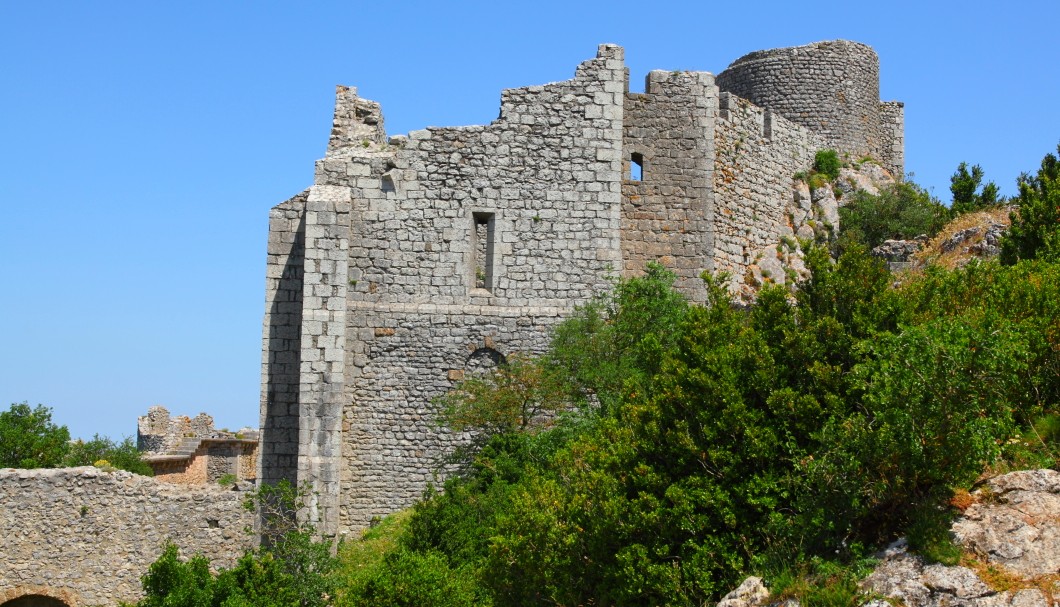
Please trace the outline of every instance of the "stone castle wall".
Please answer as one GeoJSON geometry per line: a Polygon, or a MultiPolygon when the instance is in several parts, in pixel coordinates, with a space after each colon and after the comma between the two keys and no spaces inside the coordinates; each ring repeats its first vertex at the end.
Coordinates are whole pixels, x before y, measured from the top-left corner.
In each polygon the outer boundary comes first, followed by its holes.
{"type": "Polygon", "coordinates": [[[730,92],[761,107],[772,109],[789,120],[822,135],[829,146],[846,153],[855,161],[868,154],[887,165],[893,165],[893,138],[881,135],[881,111],[879,95],[879,59],[871,47],[851,41],[835,40],[797,47],[753,52],[738,59],[717,76],[717,83],[721,90],[730,92]]]}
{"type": "Polygon", "coordinates": [[[262,355],[261,436],[258,478],[264,483],[275,484],[281,480],[296,482],[299,445],[299,412],[298,399],[300,368],[304,247],[304,206],[309,194],[306,190],[272,209],[270,214],[266,276],[266,304],[262,355]]]}
{"type": "Polygon", "coordinates": [[[703,301],[706,293],[699,273],[714,270],[711,260],[715,236],[713,214],[714,133],[717,110],[717,92],[712,75],[707,73],[653,71],[648,74],[644,94],[626,94],[624,129],[624,175],[631,175],[628,165],[636,158],[642,162],[641,180],[623,179],[622,246],[624,275],[629,276],[642,272],[648,262],[659,261],[677,273],[679,287],[695,301],[703,301]]]}
{"type": "Polygon", "coordinates": [[[806,170],[812,165],[815,151],[827,146],[823,137],[785,119],[772,110],[760,108],[733,94],[722,92],[719,101],[720,108],[715,135],[715,157],[714,186],[716,205],[714,220],[715,230],[715,271],[730,272],[735,283],[742,282],[746,271],[769,246],[776,244],[788,220],[785,211],[792,201],[793,177],[797,172],[806,170]]]}
{"type": "Polygon", "coordinates": [[[59,598],[72,607],[95,605],[115,605],[120,601],[133,602],[142,596],[140,578],[160,555],[167,540],[176,543],[185,555],[200,553],[206,555],[214,566],[231,566],[252,544],[244,529],[253,524],[252,515],[241,507],[244,493],[214,489],[195,489],[163,483],[123,471],[107,472],[91,467],[33,470],[0,469],[0,587],[8,599],[32,593],[59,598]]]}
{"type": "Polygon", "coordinates": [[[271,210],[263,351],[261,475],[264,482],[288,479],[312,484],[316,496],[307,513],[326,534],[362,528],[374,518],[411,504],[437,472],[444,476],[443,457],[466,438],[437,427],[432,401],[468,374],[499,363],[514,353],[544,351],[553,327],[577,305],[608,288],[613,277],[637,275],[652,260],[677,272],[679,288],[696,302],[705,299],[700,273],[729,270],[737,287],[761,256],[778,255],[777,241],[801,228],[792,218],[796,173],[809,168],[818,149],[891,150],[890,164],[900,166],[901,104],[879,104],[876,55],[865,46],[840,41],[787,50],[802,69],[820,60],[836,88],[813,92],[804,109],[814,120],[784,118],[792,108],[762,107],[718,88],[746,81],[751,92],[772,103],[784,104],[766,76],[779,54],[749,55],[727,71],[729,85],[708,73],[654,71],[649,74],[645,93],[629,93],[622,48],[602,44],[596,57],[579,65],[572,80],[503,91],[499,119],[485,126],[430,128],[387,139],[381,109],[349,87],[338,87],[334,122],[326,156],[317,163],[313,187],[271,210]],[[633,163],[644,167],[639,180],[631,177],[633,163]]]}

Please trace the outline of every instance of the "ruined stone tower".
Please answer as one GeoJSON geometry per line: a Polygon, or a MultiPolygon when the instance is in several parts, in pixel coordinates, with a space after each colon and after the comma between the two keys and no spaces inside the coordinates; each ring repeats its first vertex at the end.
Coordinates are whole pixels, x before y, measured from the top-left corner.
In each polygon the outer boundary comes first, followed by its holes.
{"type": "Polygon", "coordinates": [[[345,87],[338,87],[333,129],[325,158],[317,162],[313,186],[271,209],[263,347],[261,481],[308,481],[316,491],[309,515],[329,534],[365,527],[372,518],[411,504],[431,478],[438,457],[461,439],[434,426],[431,399],[447,390],[467,372],[498,364],[513,352],[541,352],[547,345],[551,328],[576,306],[609,287],[609,276],[634,274],[655,259],[678,273],[680,287],[693,301],[705,298],[699,273],[726,270],[738,281],[761,253],[791,231],[793,175],[809,167],[817,150],[832,147],[854,158],[869,154],[900,175],[902,168],[902,104],[879,102],[877,55],[865,45],[839,41],[747,55],[716,78],[708,73],[652,71],[644,93],[629,93],[622,48],[603,44],[594,58],[579,65],[572,80],[503,91],[499,118],[486,126],[431,128],[387,139],[380,107],[345,87]]]}

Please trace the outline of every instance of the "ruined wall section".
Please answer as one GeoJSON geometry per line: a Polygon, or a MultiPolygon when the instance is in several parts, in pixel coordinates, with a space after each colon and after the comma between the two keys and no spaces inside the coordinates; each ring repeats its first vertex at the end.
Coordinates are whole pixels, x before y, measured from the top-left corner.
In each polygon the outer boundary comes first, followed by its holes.
{"type": "Polygon", "coordinates": [[[884,168],[888,170],[894,178],[901,180],[904,176],[904,103],[896,101],[880,102],[879,140],[881,147],[880,160],[884,168]]]}
{"type": "Polygon", "coordinates": [[[306,190],[270,210],[266,273],[266,306],[263,324],[260,461],[257,477],[265,483],[274,484],[283,479],[293,482],[297,481],[297,462],[299,447],[299,418],[298,395],[300,386],[302,303],[305,239],[305,205],[310,190],[306,190]]]}
{"type": "Polygon", "coordinates": [[[0,564],[0,588],[13,598],[23,590],[62,598],[72,607],[116,604],[120,601],[134,602],[142,596],[140,578],[160,555],[167,540],[178,544],[183,555],[204,554],[214,566],[231,567],[251,544],[251,538],[243,529],[253,524],[252,515],[240,506],[245,493],[214,488],[195,489],[164,483],[123,471],[105,472],[90,466],[78,468],[31,470],[0,469],[0,564]]]}
{"type": "Polygon", "coordinates": [[[486,126],[431,128],[391,139],[387,144],[368,142],[337,149],[317,165],[317,184],[349,188],[351,200],[346,339],[346,405],[342,429],[343,447],[341,529],[356,529],[417,499],[445,454],[463,439],[435,428],[432,400],[465,374],[517,352],[539,352],[547,345],[550,328],[576,304],[609,287],[607,275],[623,271],[620,243],[624,68],[621,48],[604,44],[595,58],[580,65],[573,80],[504,91],[499,119],[486,126]]]}
{"type": "Polygon", "coordinates": [[[815,152],[826,145],[822,137],[780,116],[771,110],[761,108],[732,94],[722,92],[719,101],[720,110],[715,135],[716,164],[714,173],[715,209],[714,219],[715,235],[714,270],[731,272],[734,287],[743,281],[749,266],[758,262],[762,253],[792,231],[788,209],[793,200],[795,173],[808,170],[812,164],[815,152]]]}
{"type": "Polygon", "coordinates": [[[622,250],[626,277],[640,274],[648,262],[657,261],[678,275],[677,287],[694,301],[705,301],[706,295],[700,273],[712,270],[710,253],[714,247],[713,212],[714,135],[718,96],[713,75],[708,73],[651,71],[646,79],[645,94],[627,93],[625,97],[624,126],[624,176],[631,177],[630,164],[638,159],[642,164],[641,180],[623,179],[622,250]]]}
{"type": "Polygon", "coordinates": [[[883,160],[880,136],[879,60],[874,50],[867,45],[843,40],[834,40],[796,47],[754,52],[739,58],[716,77],[720,90],[730,92],[761,107],[774,110],[782,116],[823,136],[827,146],[847,153],[852,161],[866,155],[883,160]]]}

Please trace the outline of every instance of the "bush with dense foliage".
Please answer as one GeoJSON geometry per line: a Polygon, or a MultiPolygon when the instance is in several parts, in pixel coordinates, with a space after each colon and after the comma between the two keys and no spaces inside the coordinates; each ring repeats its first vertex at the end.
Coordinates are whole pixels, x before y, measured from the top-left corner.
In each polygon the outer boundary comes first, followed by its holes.
{"type": "Polygon", "coordinates": [[[1002,243],[1001,258],[1004,263],[1011,264],[1021,260],[1038,258],[1060,261],[1060,162],[1055,154],[1046,154],[1036,175],[1023,174],[1018,181],[1019,194],[1013,201],[1018,207],[1012,215],[1012,224],[1006,237],[1002,243]]]}
{"type": "Polygon", "coordinates": [[[813,167],[813,169],[816,173],[824,175],[828,180],[833,181],[838,178],[840,169],[842,164],[837,151],[833,149],[824,149],[816,152],[813,167]]]}
{"type": "MultiPolygon", "coordinates": [[[[958,271],[932,271],[896,286],[887,270],[853,243],[833,263],[822,249],[811,249],[806,257],[813,276],[794,297],[781,287],[767,287],[749,310],[735,307],[719,281],[708,277],[709,306],[689,305],[672,291],[673,276],[656,266],[643,277],[620,282],[613,295],[584,307],[557,331],[553,349],[539,361],[573,384],[586,403],[560,418],[545,432],[493,432],[467,470],[418,504],[391,548],[358,582],[360,605],[389,584],[472,579],[475,585],[446,593],[446,605],[599,604],[624,605],[696,605],[719,598],[749,573],[770,571],[778,563],[812,563],[815,571],[857,564],[879,544],[909,530],[920,545],[937,535],[944,506],[955,488],[968,486],[1013,438],[1056,417],[1060,382],[1060,266],[1046,263],[975,264],[958,271]]],[[[842,596],[857,592],[843,585],[842,596]]]]}
{"type": "Polygon", "coordinates": [[[58,426],[51,421],[51,409],[42,405],[32,408],[26,402],[13,404],[8,411],[0,412],[0,467],[30,468],[53,467],[60,466],[67,451],[67,445],[70,439],[69,432],[65,426],[58,426]]]}
{"type": "Polygon", "coordinates": [[[152,468],[141,459],[140,453],[131,439],[127,437],[120,442],[96,435],[90,441],[76,440],[71,442],[68,427],[53,424],[51,409],[42,405],[32,408],[26,403],[12,404],[7,412],[0,412],[0,467],[31,468],[45,468],[94,465],[98,461],[105,460],[110,466],[147,476],[153,475],[152,468]]]}
{"type": "Polygon", "coordinates": [[[922,235],[933,236],[951,219],[951,212],[928,192],[910,180],[906,180],[884,187],[876,196],[861,189],[844,198],[844,204],[839,208],[840,222],[840,245],[852,242],[860,243],[870,249],[889,239],[910,239],[922,235]]]}
{"type": "Polygon", "coordinates": [[[96,461],[105,460],[113,467],[147,476],[153,476],[153,470],[147,463],[142,460],[141,454],[131,437],[127,437],[119,442],[104,436],[96,435],[90,440],[86,441],[79,439],[69,443],[68,450],[62,461],[62,466],[82,466],[93,465],[96,461]]]}

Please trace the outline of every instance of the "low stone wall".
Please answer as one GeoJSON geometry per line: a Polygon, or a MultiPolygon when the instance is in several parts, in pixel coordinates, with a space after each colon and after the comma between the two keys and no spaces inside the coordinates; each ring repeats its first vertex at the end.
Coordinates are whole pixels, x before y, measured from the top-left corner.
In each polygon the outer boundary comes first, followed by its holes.
{"type": "Polygon", "coordinates": [[[120,601],[136,601],[142,596],[140,579],[168,541],[176,543],[184,555],[203,553],[214,566],[232,566],[252,543],[252,537],[243,531],[253,522],[253,516],[241,507],[245,493],[217,488],[193,488],[163,483],[124,471],[106,472],[93,467],[35,470],[0,469],[0,595],[6,600],[29,594],[56,597],[72,607],[95,605],[115,605],[120,601]]]}

